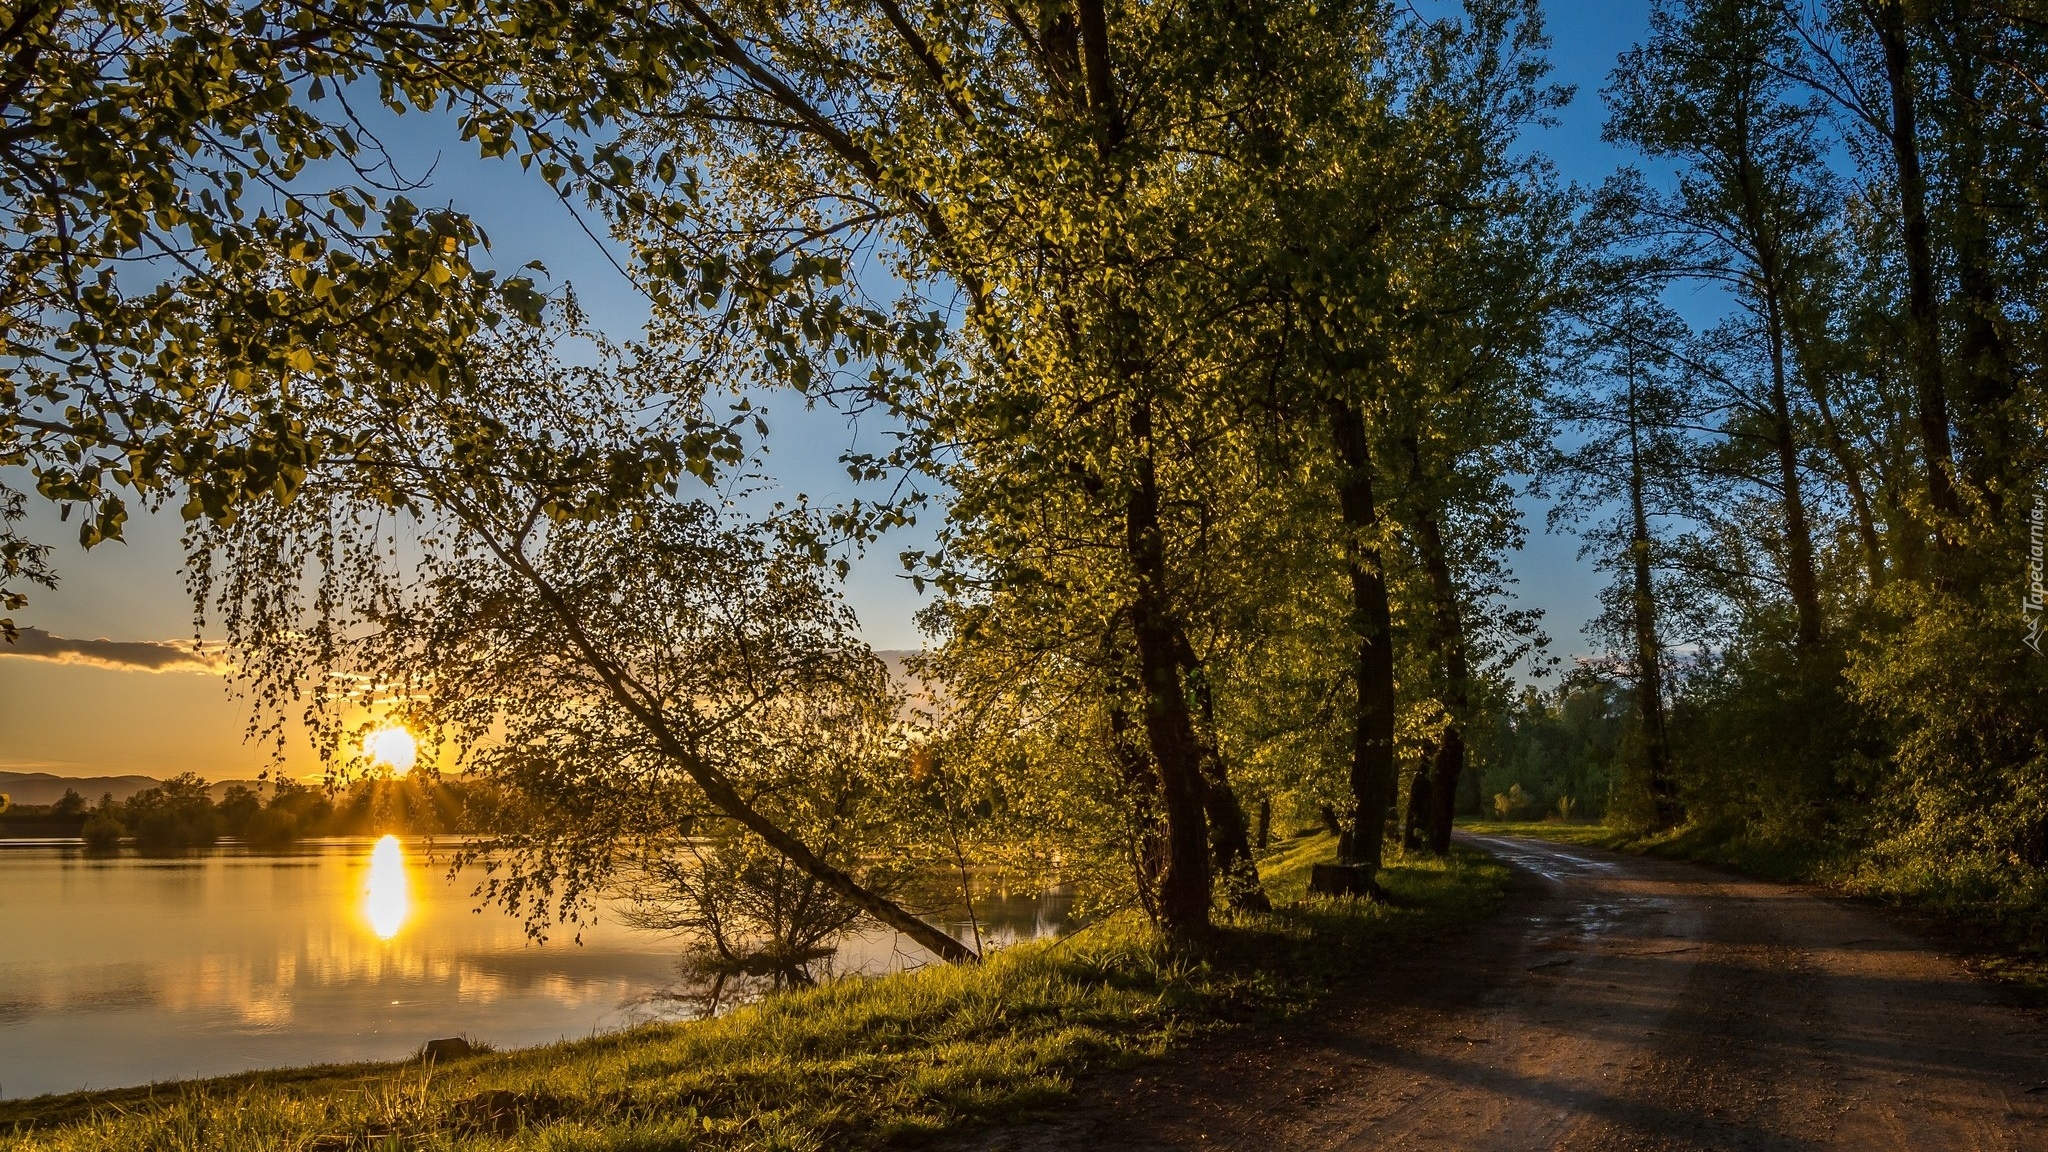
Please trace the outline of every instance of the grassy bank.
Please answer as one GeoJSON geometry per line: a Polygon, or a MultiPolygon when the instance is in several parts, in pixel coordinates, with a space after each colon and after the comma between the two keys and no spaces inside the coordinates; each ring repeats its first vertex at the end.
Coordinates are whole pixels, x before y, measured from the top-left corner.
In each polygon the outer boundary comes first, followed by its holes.
{"type": "Polygon", "coordinates": [[[1760,878],[1819,884],[1832,871],[1828,859],[1812,850],[1762,842],[1691,826],[1659,833],[1632,832],[1594,823],[1547,820],[1543,821],[1460,821],[1459,827],[1476,833],[1520,836],[1703,863],[1760,878]]]}
{"type": "Polygon", "coordinates": [[[648,1027],[589,1040],[444,1062],[285,1070],[119,1091],[0,1103],[0,1150],[221,1150],[492,1150],[810,1149],[913,1144],[940,1131],[1019,1117],[1062,1100],[1078,1073],[1152,1057],[1195,1036],[1304,1012],[1391,949],[1491,912],[1505,888],[1505,869],[1478,855],[1394,865],[1383,876],[1398,901],[1390,905],[1305,900],[1307,867],[1334,851],[1327,836],[1283,842],[1265,861],[1268,884],[1282,911],[1231,921],[1199,951],[1170,947],[1129,917],[1109,920],[1058,941],[1013,947],[974,968],[923,970],[879,979],[843,981],[775,998],[711,1021],[648,1027]]]}
{"type": "Polygon", "coordinates": [[[1551,821],[1462,821],[1459,827],[1475,833],[1519,836],[1702,863],[1759,878],[1817,885],[1841,895],[1872,902],[1958,954],[1974,968],[2017,989],[2037,1008],[2048,1010],[2048,910],[2037,897],[1983,887],[1973,891],[1941,876],[1904,874],[1898,869],[1884,869],[1853,854],[1771,843],[1692,825],[1658,833],[1630,832],[1598,824],[1551,821]]]}

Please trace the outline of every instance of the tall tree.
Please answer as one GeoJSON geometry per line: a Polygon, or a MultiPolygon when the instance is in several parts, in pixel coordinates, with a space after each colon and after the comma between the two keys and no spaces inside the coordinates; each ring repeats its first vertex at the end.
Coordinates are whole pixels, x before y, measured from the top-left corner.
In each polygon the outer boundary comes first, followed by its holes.
{"type": "Polygon", "coordinates": [[[1810,505],[1802,473],[1802,430],[1794,404],[1795,347],[1791,332],[1801,268],[1819,245],[1830,202],[1816,138],[1818,109],[1789,88],[1786,60],[1794,51],[1793,41],[1770,7],[1748,0],[1690,0],[1656,6],[1648,41],[1624,55],[1608,93],[1612,112],[1606,133],[1655,157],[1682,165],[1677,191],[1660,195],[1634,175],[1609,184],[1609,195],[1627,203],[1645,234],[1671,245],[1667,255],[1690,275],[1727,282],[1745,307],[1765,366],[1761,393],[1748,401],[1772,458],[1771,484],[1780,510],[1780,565],[1796,618],[1796,642],[1805,649],[1821,644],[1825,627],[1810,505]]]}
{"type": "MultiPolygon", "coordinates": [[[[953,592],[1035,585],[1070,598],[1046,603],[1083,625],[1088,653],[1112,630],[1126,636],[1141,695],[1130,707],[1157,776],[1167,852],[1157,891],[1161,920],[1174,931],[1198,931],[1208,919],[1212,820],[1232,806],[1217,758],[1205,758],[1197,698],[1201,587],[1191,544],[1216,499],[1206,477],[1228,467],[1226,369],[1243,344],[1228,318],[1242,308],[1232,203],[1214,190],[1304,139],[1306,76],[1345,78],[1379,51],[1369,36],[1381,9],[1273,4],[1228,11],[1082,4],[1078,7],[851,7],[808,21],[738,6],[689,4],[682,13],[716,47],[716,78],[665,106],[633,141],[648,156],[679,147],[715,160],[670,188],[681,211],[728,211],[766,245],[837,243],[886,256],[904,284],[965,305],[954,343],[968,372],[923,388],[878,384],[868,398],[893,407],[916,433],[903,454],[876,467],[924,468],[952,486],[955,531],[925,571],[953,592]],[[1057,531],[1022,534],[1040,507],[1060,511],[1057,531]]],[[[639,234],[653,263],[671,263],[669,234],[651,226],[639,234]]]]}
{"type": "Polygon", "coordinates": [[[1557,460],[1564,477],[1559,515],[1600,515],[1584,550],[1616,579],[1614,603],[1601,622],[1625,657],[1621,668],[1632,688],[1639,754],[1635,765],[1655,827],[1673,827],[1683,816],[1668,731],[1666,592],[1677,559],[1665,538],[1674,526],[1695,522],[1706,514],[1697,497],[1696,437],[1701,415],[1687,382],[1683,353],[1689,333],[1684,323],[1637,285],[1622,284],[1613,298],[1585,317],[1566,370],[1576,379],[1561,393],[1558,414],[1582,440],[1557,460]]]}

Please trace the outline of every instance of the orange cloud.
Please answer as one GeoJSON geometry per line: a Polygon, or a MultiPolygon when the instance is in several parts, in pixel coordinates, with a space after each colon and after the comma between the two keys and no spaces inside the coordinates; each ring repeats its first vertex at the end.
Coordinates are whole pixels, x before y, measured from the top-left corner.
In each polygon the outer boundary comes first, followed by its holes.
{"type": "Polygon", "coordinates": [[[20,629],[20,640],[11,644],[0,641],[0,657],[13,657],[112,669],[169,672],[218,673],[225,668],[224,654],[217,651],[201,651],[190,641],[117,641],[106,639],[81,640],[56,636],[33,627],[20,629]]]}

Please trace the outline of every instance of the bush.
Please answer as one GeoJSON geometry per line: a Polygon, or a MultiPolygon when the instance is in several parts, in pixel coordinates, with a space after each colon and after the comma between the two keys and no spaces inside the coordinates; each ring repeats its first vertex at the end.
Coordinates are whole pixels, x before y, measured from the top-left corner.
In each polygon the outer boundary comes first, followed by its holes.
{"type": "Polygon", "coordinates": [[[87,819],[81,830],[81,835],[88,850],[97,853],[109,853],[117,850],[126,830],[120,822],[109,813],[102,811],[94,814],[87,819]]]}
{"type": "Polygon", "coordinates": [[[1508,792],[1496,794],[1493,799],[1493,805],[1496,816],[1501,819],[1516,819],[1528,811],[1531,805],[1530,799],[1518,782],[1510,786],[1508,792]]]}
{"type": "Polygon", "coordinates": [[[123,804],[138,846],[151,854],[178,852],[214,844],[220,836],[220,817],[209,797],[206,781],[191,773],[184,773],[156,787],[138,793],[123,804]]]}
{"type": "Polygon", "coordinates": [[[249,846],[259,848],[275,848],[288,846],[296,842],[301,836],[300,824],[296,816],[290,811],[275,804],[250,816],[242,831],[242,840],[249,846]]]}
{"type": "Polygon", "coordinates": [[[210,812],[199,813],[159,808],[145,811],[137,822],[133,831],[138,848],[147,853],[174,853],[212,845],[218,840],[218,822],[210,812]]]}

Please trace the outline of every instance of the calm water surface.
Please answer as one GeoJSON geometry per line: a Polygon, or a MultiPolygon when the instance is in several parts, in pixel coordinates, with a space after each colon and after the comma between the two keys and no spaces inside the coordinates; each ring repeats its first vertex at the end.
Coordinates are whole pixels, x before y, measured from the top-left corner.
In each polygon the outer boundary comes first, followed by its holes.
{"type": "MultiPolygon", "coordinates": [[[[391,841],[326,841],[283,856],[226,848],[178,860],[94,859],[71,847],[0,847],[0,1099],[287,1065],[404,1058],[428,1038],[464,1034],[508,1048],[584,1036],[650,1019],[646,998],[673,984],[679,942],[602,918],[575,943],[565,933],[541,946],[527,941],[518,922],[496,910],[475,911],[468,877],[451,882],[420,848],[391,841]]],[[[986,902],[980,909],[983,931],[999,942],[1050,934],[1065,918],[1065,900],[1049,896],[986,902]]],[[[873,972],[925,962],[926,955],[890,932],[846,940],[837,968],[873,972]]]]}

